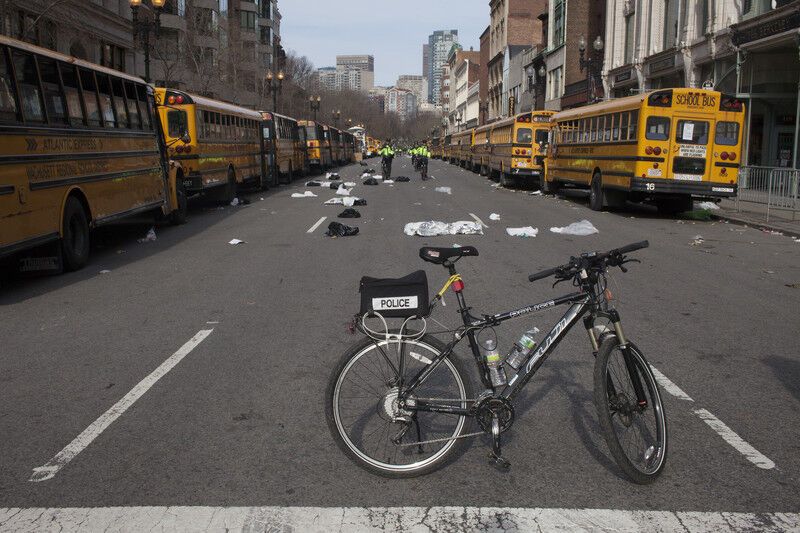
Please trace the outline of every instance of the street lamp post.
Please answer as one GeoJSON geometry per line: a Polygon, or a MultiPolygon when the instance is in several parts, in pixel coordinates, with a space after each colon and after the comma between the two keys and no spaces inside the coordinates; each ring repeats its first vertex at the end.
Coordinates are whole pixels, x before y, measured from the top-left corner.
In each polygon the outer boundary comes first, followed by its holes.
{"type": "Polygon", "coordinates": [[[336,110],[331,112],[332,119],[334,123],[334,127],[338,128],[338,122],[341,116],[341,112],[340,110],[336,110]]]}
{"type": "Polygon", "coordinates": [[[602,51],[604,47],[604,41],[599,34],[592,44],[594,51],[591,55],[586,53],[587,45],[585,37],[581,34],[578,44],[580,57],[579,58],[579,64],[581,73],[586,68],[587,76],[587,87],[588,93],[586,102],[591,103],[596,100],[596,78],[600,76],[602,65],[602,51]]]}
{"type": "Polygon", "coordinates": [[[320,107],[321,100],[321,96],[309,96],[309,102],[310,108],[313,113],[313,118],[316,123],[317,120],[317,112],[319,111],[320,107]]]}
{"type": "Polygon", "coordinates": [[[537,71],[538,75],[536,83],[536,92],[537,90],[536,98],[537,104],[538,102],[540,94],[542,98],[542,108],[544,108],[544,104],[545,96],[544,94],[546,77],[547,72],[545,66],[541,65],[537,71]]]}
{"type": "Polygon", "coordinates": [[[460,131],[461,129],[461,124],[463,120],[463,115],[460,111],[456,116],[455,120],[457,126],[456,131],[460,131]]]}
{"type": "Polygon", "coordinates": [[[129,0],[129,4],[132,12],[132,29],[134,37],[134,42],[141,41],[144,49],[145,73],[144,78],[146,82],[150,83],[150,34],[153,33],[157,40],[160,32],[160,16],[166,0],[150,0],[153,7],[154,15],[154,20],[143,20],[139,18],[139,11],[143,0],[129,0]]]}
{"type": "Polygon", "coordinates": [[[282,91],[282,83],[285,76],[283,71],[279,71],[276,77],[271,70],[268,70],[266,77],[266,85],[267,91],[272,94],[273,112],[277,114],[277,95],[282,91]]]}

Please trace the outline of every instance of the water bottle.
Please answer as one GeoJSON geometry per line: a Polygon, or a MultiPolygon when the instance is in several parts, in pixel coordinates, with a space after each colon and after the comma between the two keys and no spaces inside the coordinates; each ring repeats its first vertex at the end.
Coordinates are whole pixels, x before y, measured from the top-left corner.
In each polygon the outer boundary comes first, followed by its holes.
{"type": "Polygon", "coordinates": [[[538,328],[535,327],[525,332],[514,345],[506,358],[506,362],[515,370],[518,370],[523,363],[536,346],[535,336],[539,333],[538,328]]]}
{"type": "Polygon", "coordinates": [[[497,388],[506,385],[507,381],[505,370],[502,366],[503,360],[497,348],[497,342],[493,339],[488,339],[483,342],[483,352],[489,372],[490,377],[493,387],[497,388]]]}

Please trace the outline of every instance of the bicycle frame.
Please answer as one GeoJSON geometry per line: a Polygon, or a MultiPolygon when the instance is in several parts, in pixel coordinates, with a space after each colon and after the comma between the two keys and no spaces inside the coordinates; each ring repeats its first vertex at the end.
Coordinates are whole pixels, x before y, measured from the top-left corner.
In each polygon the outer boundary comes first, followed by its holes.
{"type": "MultiPolygon", "coordinates": [[[[489,379],[487,368],[475,337],[475,332],[483,328],[497,325],[508,320],[518,318],[559,305],[571,304],[560,320],[556,323],[538,346],[529,356],[499,394],[498,397],[512,401],[530,380],[579,319],[590,311],[591,315],[584,318],[584,325],[589,335],[594,354],[598,350],[599,342],[592,328],[597,317],[607,318],[612,322],[623,349],[626,361],[640,405],[645,397],[642,385],[631,365],[625,340],[621,327],[619,314],[614,310],[607,312],[599,310],[596,301],[591,293],[584,290],[514,310],[480,318],[472,316],[461,291],[455,292],[465,329],[462,335],[458,331],[453,339],[437,357],[406,384],[400,381],[400,397],[405,400],[419,384],[423,383],[442,361],[451,355],[455,347],[466,336],[479,369],[482,370],[482,381],[487,388],[493,388],[489,379]]],[[[473,414],[471,406],[463,407],[435,403],[415,398],[406,408],[412,410],[444,413],[469,416],[473,414]]],[[[448,283],[455,277],[455,269],[451,269],[452,276],[448,283]]],[[[404,352],[401,357],[401,369],[403,365],[404,352]]]]}

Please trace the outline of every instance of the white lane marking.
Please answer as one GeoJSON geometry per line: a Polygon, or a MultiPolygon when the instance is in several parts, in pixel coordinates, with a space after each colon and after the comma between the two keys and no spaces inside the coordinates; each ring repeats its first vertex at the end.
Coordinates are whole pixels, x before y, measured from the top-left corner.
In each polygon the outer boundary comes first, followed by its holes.
{"type": "Polygon", "coordinates": [[[650,365],[651,370],[656,380],[661,387],[676,398],[686,401],[694,402],[692,398],[652,365],[650,365]]]}
{"type": "Polygon", "coordinates": [[[483,227],[488,228],[488,226],[477,216],[473,213],[469,213],[470,216],[477,222],[483,226],[483,227]]]}
{"type": "Polygon", "coordinates": [[[153,386],[156,382],[173,368],[211,333],[214,329],[201,330],[150,374],[141,381],[121,399],[92,423],[70,443],[44,465],[33,469],[33,473],[29,481],[34,482],[39,482],[51,479],[65,466],[82,451],[110,425],[153,386]]]}
{"type": "Polygon", "coordinates": [[[760,468],[765,469],[771,469],[775,467],[774,462],[762,454],[732,430],[725,424],[706,409],[697,409],[693,411],[729,444],[743,455],[751,462],[760,468]]]}
{"type": "Polygon", "coordinates": [[[307,233],[312,233],[325,221],[327,217],[323,216],[313,225],[307,230],[307,233]]]}
{"type": "Polygon", "coordinates": [[[99,531],[109,529],[139,531],[151,530],[184,531],[300,531],[304,532],[397,531],[485,531],[498,529],[524,531],[601,531],[634,532],[657,530],[662,531],[732,531],[753,530],[788,531],[800,528],[800,513],[711,512],[598,509],[465,507],[249,507],[165,506],[161,507],[44,508],[0,508],[0,528],[4,531],[99,531]]]}

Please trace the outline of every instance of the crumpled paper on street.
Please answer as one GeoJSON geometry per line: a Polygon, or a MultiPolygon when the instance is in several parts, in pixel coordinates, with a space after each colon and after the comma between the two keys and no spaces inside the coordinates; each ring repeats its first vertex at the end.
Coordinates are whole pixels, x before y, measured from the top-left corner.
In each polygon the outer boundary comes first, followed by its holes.
{"type": "Polygon", "coordinates": [[[306,191],[303,193],[294,193],[290,196],[293,198],[314,197],[318,196],[310,191],[306,191]]]}
{"type": "Polygon", "coordinates": [[[431,236],[442,235],[470,234],[483,235],[483,231],[482,227],[478,222],[470,221],[459,221],[451,223],[447,223],[439,221],[424,221],[420,222],[415,222],[407,223],[404,228],[404,233],[410,236],[417,235],[425,237],[431,236]]]}
{"type": "Polygon", "coordinates": [[[599,232],[590,221],[584,219],[578,222],[575,222],[564,227],[551,227],[550,231],[554,233],[571,235],[584,236],[597,233],[599,232]]]}
{"type": "Polygon", "coordinates": [[[530,226],[514,228],[505,228],[509,236],[526,237],[536,237],[538,234],[538,228],[534,228],[530,226]]]}

